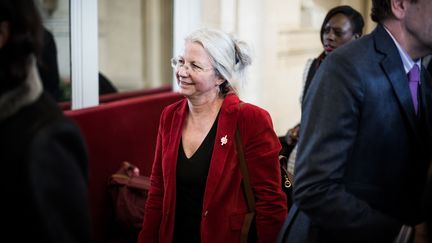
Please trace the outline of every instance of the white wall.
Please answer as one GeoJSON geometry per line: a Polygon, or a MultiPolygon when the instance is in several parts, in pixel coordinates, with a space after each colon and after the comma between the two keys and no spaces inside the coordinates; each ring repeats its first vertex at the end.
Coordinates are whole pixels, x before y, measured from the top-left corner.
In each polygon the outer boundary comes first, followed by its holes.
{"type": "Polygon", "coordinates": [[[99,59],[100,71],[110,79],[116,87],[120,90],[141,89],[144,85],[144,79],[142,70],[143,62],[143,40],[142,15],[142,0],[129,0],[125,1],[111,0],[99,0],[99,14],[98,18],[99,26],[99,59]]]}

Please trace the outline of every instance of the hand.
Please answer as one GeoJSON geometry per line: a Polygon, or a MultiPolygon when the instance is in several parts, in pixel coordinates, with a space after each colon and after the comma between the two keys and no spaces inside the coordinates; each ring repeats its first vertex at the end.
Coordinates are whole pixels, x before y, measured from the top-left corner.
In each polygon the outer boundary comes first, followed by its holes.
{"type": "Polygon", "coordinates": [[[141,175],[140,174],[140,172],[138,167],[134,165],[129,163],[129,162],[124,161],[122,165],[124,170],[127,175],[127,176],[132,177],[141,175]]]}
{"type": "Polygon", "coordinates": [[[299,138],[299,134],[300,124],[297,124],[296,126],[288,130],[287,135],[286,133],[285,139],[288,145],[295,145],[297,142],[299,138]]]}

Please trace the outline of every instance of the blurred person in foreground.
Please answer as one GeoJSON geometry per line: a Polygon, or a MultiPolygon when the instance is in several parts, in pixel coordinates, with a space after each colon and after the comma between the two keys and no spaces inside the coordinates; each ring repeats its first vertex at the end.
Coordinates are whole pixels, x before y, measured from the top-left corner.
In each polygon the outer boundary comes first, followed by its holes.
{"type": "Polygon", "coordinates": [[[0,0],[0,144],[3,178],[1,185],[2,199],[2,219],[5,223],[2,229],[2,237],[14,242],[83,243],[90,242],[90,223],[87,190],[87,154],[78,129],[64,116],[51,96],[44,93],[37,67],[36,60],[41,48],[43,30],[40,17],[32,0],[0,0]]]}
{"type": "Polygon", "coordinates": [[[286,198],[281,189],[280,169],[278,156],[281,146],[274,131],[271,118],[267,111],[251,104],[240,101],[232,86],[233,82],[241,80],[246,67],[252,63],[246,43],[235,39],[229,35],[220,31],[208,29],[201,29],[190,33],[186,39],[183,53],[172,60],[180,92],[186,98],[165,108],[161,116],[154,163],[151,178],[151,186],[146,206],[142,230],[139,236],[139,242],[163,243],[180,242],[204,242],[208,243],[239,242],[245,216],[248,210],[241,182],[242,178],[235,143],[235,131],[239,131],[250,178],[250,182],[255,198],[256,215],[254,224],[257,242],[265,243],[274,242],[287,213],[286,198]]]}
{"type": "Polygon", "coordinates": [[[372,0],[372,19],[379,24],[372,33],[337,49],[324,60],[314,77],[304,99],[299,142],[295,171],[294,203],[278,242],[363,242],[368,243],[407,242],[401,239],[406,235],[409,240],[421,240],[421,227],[425,221],[426,205],[424,199],[428,168],[431,160],[431,120],[432,91],[430,78],[421,62],[421,58],[432,53],[432,0],[372,0]]]}

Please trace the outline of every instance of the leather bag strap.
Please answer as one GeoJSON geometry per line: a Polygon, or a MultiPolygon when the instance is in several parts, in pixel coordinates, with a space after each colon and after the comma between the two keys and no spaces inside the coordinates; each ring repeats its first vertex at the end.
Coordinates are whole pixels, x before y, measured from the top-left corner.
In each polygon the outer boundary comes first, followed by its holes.
{"type": "MultiPolygon", "coordinates": [[[[247,166],[246,161],[244,155],[243,147],[241,142],[241,138],[238,123],[235,135],[235,140],[237,151],[237,155],[239,163],[240,171],[242,175],[242,184],[244,191],[248,208],[249,213],[245,217],[243,225],[241,230],[241,234],[240,243],[247,243],[248,241],[249,231],[255,215],[255,201],[252,189],[250,184],[250,180],[247,166]]],[[[239,110],[241,106],[243,103],[239,103],[239,110]]]]}
{"type": "Polygon", "coordinates": [[[236,136],[235,140],[236,140],[237,155],[240,165],[240,169],[242,176],[242,183],[245,193],[249,212],[255,212],[255,201],[252,189],[250,184],[250,180],[247,166],[246,161],[244,156],[244,152],[242,147],[240,135],[238,128],[236,132],[236,136]]]}

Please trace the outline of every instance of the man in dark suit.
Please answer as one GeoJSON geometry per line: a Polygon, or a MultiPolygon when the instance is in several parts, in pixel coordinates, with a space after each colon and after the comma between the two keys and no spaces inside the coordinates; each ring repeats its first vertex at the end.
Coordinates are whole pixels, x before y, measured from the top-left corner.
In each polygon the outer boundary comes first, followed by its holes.
{"type": "Polygon", "coordinates": [[[372,19],[379,24],[372,33],[337,49],[328,56],[317,73],[304,100],[298,155],[296,162],[294,196],[295,203],[280,236],[280,241],[292,243],[301,242],[393,242],[401,233],[409,232],[425,221],[425,205],[423,201],[429,163],[431,158],[431,119],[432,92],[430,80],[421,63],[421,57],[432,53],[432,0],[373,0],[372,19]]]}
{"type": "Polygon", "coordinates": [[[427,233],[426,233],[429,237],[429,243],[432,243],[432,179],[431,170],[430,173],[429,178],[429,182],[428,189],[426,199],[426,219],[427,233]]]}

